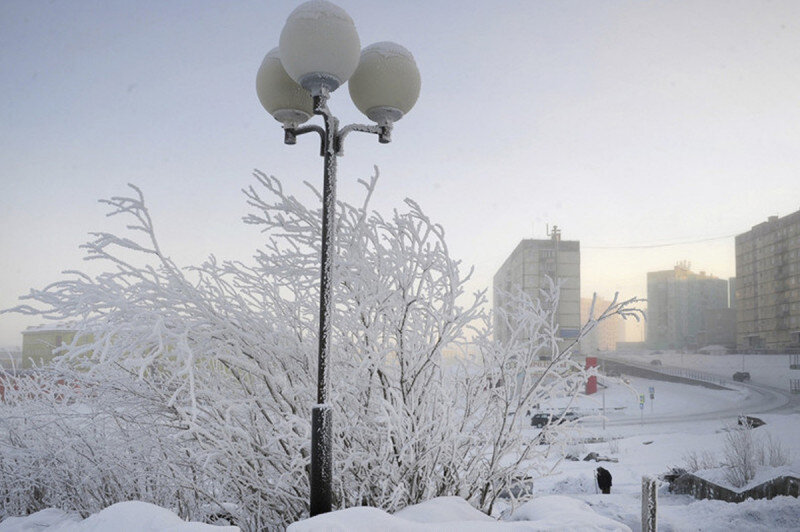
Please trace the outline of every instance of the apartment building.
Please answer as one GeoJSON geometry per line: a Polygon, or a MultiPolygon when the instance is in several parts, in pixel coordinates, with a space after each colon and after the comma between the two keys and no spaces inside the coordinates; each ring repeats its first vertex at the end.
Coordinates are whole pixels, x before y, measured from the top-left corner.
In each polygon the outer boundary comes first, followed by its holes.
{"type": "Polygon", "coordinates": [[[559,229],[554,227],[549,240],[523,239],[502,265],[493,278],[493,301],[495,313],[495,336],[503,342],[509,338],[509,328],[502,318],[503,311],[512,311],[508,296],[518,289],[535,298],[539,298],[541,289],[545,288],[548,283],[547,278],[562,280],[559,297],[559,304],[556,313],[560,337],[566,341],[577,337],[581,326],[580,297],[580,241],[562,241],[559,229]]]}
{"type": "Polygon", "coordinates": [[[703,347],[697,344],[703,341],[708,328],[706,323],[707,309],[728,309],[728,282],[705,272],[692,272],[689,263],[683,261],[670,270],[647,273],[647,345],[654,349],[680,349],[690,347],[703,347]]]}
{"type": "Polygon", "coordinates": [[[736,262],[736,274],[737,348],[741,350],[755,350],[790,351],[800,349],[800,210],[784,217],[772,216],[767,221],[754,226],[750,231],[736,236],[735,242],[736,262]]]}

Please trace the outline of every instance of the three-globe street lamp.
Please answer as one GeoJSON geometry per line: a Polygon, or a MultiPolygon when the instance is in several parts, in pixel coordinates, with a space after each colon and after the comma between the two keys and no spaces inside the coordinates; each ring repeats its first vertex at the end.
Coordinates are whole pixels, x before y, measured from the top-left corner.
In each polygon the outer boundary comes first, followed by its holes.
{"type": "Polygon", "coordinates": [[[331,329],[333,248],[335,216],[336,163],[346,136],[353,131],[377,134],[380,143],[390,143],[393,123],[401,118],[415,105],[420,89],[420,75],[412,55],[403,46],[388,42],[375,43],[361,50],[359,38],[353,21],[344,10],[325,0],[311,0],[300,5],[290,14],[280,35],[279,46],[266,55],[258,71],[256,82],[257,93],[263,107],[277,120],[283,124],[285,144],[295,144],[297,136],[314,131],[320,134],[324,167],[321,259],[317,402],[312,410],[311,470],[310,477],[310,516],[331,511],[332,496],[331,408],[328,404],[328,370],[327,365],[331,329]],[[340,129],[338,120],[329,110],[327,104],[330,94],[349,80],[350,96],[355,104],[375,125],[351,124],[340,129]],[[314,114],[322,116],[325,128],[315,125],[299,127],[314,114]]]}

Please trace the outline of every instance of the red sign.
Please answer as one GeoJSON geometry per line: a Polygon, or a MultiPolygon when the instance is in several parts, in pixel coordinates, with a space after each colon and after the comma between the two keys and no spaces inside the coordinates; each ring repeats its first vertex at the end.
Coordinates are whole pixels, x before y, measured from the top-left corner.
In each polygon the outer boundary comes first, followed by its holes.
{"type": "MultiPolygon", "coordinates": [[[[597,377],[593,375],[594,376],[590,376],[586,384],[586,388],[585,392],[588,396],[597,392],[597,377]]],[[[586,363],[585,368],[587,369],[597,367],[597,357],[586,357],[586,363]]]]}

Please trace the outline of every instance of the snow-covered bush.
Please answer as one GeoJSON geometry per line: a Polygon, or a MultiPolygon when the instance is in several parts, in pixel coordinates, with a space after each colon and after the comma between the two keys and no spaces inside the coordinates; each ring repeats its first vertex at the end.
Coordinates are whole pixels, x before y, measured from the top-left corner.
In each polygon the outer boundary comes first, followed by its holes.
{"type": "Polygon", "coordinates": [[[732,485],[738,487],[744,486],[755,476],[757,465],[757,446],[754,440],[752,432],[749,428],[742,428],[740,429],[731,430],[726,433],[723,455],[725,466],[725,478],[732,485]]]}
{"type": "Polygon", "coordinates": [[[709,450],[687,453],[684,457],[686,469],[691,472],[721,468],[723,476],[726,482],[735,487],[742,487],[749,483],[756,475],[759,468],[768,467],[779,467],[790,464],[792,460],[790,453],[783,447],[780,441],[767,431],[759,432],[754,430],[752,426],[746,424],[742,426],[735,425],[728,427],[725,435],[723,448],[720,455],[709,450]]]}
{"type": "Polygon", "coordinates": [[[189,436],[173,429],[177,418],[151,394],[148,382],[106,372],[100,381],[69,369],[41,368],[16,375],[0,374],[5,390],[5,399],[0,405],[0,444],[0,516],[24,514],[50,507],[59,507],[78,511],[85,516],[124,500],[164,502],[184,515],[199,515],[211,520],[210,496],[204,492],[204,469],[189,450],[189,436]]]}
{"type": "Polygon", "coordinates": [[[686,470],[693,472],[705,469],[711,469],[719,466],[719,461],[714,453],[709,450],[704,450],[700,451],[689,451],[684,457],[685,466],[686,470]]]}
{"type": "MultiPolygon", "coordinates": [[[[279,527],[307,515],[310,409],[315,401],[321,209],[308,207],[284,192],[277,179],[255,172],[262,188],[245,190],[252,212],[244,221],[262,229],[266,240],[249,264],[212,258],[197,267],[179,268],[160,247],[142,194],[105,200],[114,214],[132,220],[128,237],[98,232],[86,246],[88,259],[107,263],[106,273],[91,277],[80,272],[26,296],[35,306],[20,306],[13,310],[75,323],[80,331],[52,369],[39,371],[39,381],[71,383],[67,394],[25,393],[25,385],[8,387],[0,416],[0,517],[55,506],[87,515],[120,500],[137,499],[175,509],[182,517],[210,521],[223,514],[247,531],[279,527]]],[[[554,285],[537,299],[515,293],[511,338],[502,344],[492,340],[491,319],[484,311],[485,293],[465,294],[466,276],[447,250],[443,229],[431,221],[413,200],[387,218],[368,209],[378,174],[365,185],[365,202],[360,206],[338,203],[337,215],[330,401],[334,410],[334,485],[338,507],[367,504],[391,511],[440,495],[458,495],[487,512],[501,492],[523,494],[531,478],[543,473],[544,454],[562,451],[569,423],[547,427],[535,442],[522,429],[528,425],[527,411],[555,396],[576,394],[587,372],[571,358],[571,347],[559,349],[554,313],[559,301],[554,285]],[[441,357],[443,350],[462,350],[464,362],[447,368],[441,357]]],[[[585,330],[611,315],[637,315],[632,302],[614,303],[586,325],[585,330]]]]}
{"type": "Polygon", "coordinates": [[[769,433],[756,435],[750,426],[742,427],[728,431],[725,438],[723,467],[725,467],[725,478],[732,486],[741,487],[753,480],[759,467],[779,467],[791,463],[790,455],[783,447],[779,440],[774,438],[769,433]]]}

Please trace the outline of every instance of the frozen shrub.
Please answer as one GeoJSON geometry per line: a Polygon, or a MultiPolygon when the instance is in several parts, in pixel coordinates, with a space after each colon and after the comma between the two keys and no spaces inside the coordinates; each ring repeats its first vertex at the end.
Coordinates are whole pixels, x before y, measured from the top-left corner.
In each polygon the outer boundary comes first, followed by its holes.
{"type": "Polygon", "coordinates": [[[738,487],[746,485],[755,475],[757,464],[757,458],[756,453],[758,449],[754,441],[752,430],[747,428],[730,430],[726,433],[724,450],[725,478],[732,485],[738,487]]]}
{"type": "Polygon", "coordinates": [[[686,470],[693,472],[706,469],[710,469],[718,467],[719,463],[717,459],[711,451],[704,450],[701,452],[693,451],[689,452],[684,455],[684,462],[686,470]]]}
{"type": "Polygon", "coordinates": [[[726,480],[736,487],[742,487],[751,481],[755,476],[758,467],[779,467],[790,463],[790,454],[784,449],[779,440],[775,439],[770,433],[762,434],[757,434],[749,426],[743,428],[732,429],[726,435],[724,451],[724,466],[726,470],[726,480]]]}
{"type": "Polygon", "coordinates": [[[693,451],[686,454],[684,460],[686,470],[692,472],[723,467],[725,481],[736,487],[742,487],[748,483],[754,478],[759,467],[778,467],[789,464],[791,460],[790,454],[782,445],[779,440],[775,438],[768,432],[759,433],[753,430],[751,426],[747,424],[743,426],[736,425],[728,427],[725,437],[721,460],[714,452],[706,450],[699,452],[693,451]]]}
{"type": "Polygon", "coordinates": [[[783,447],[780,441],[773,437],[771,433],[766,433],[766,437],[762,439],[760,447],[761,457],[759,465],[763,465],[773,467],[779,467],[787,465],[791,463],[791,454],[789,450],[783,447]]]}
{"type": "MultiPolygon", "coordinates": [[[[115,215],[126,217],[131,234],[96,233],[86,246],[89,260],[104,262],[107,271],[94,277],[78,272],[26,297],[37,306],[19,306],[16,311],[77,323],[80,331],[57,364],[84,392],[66,403],[22,394],[0,406],[0,515],[26,512],[49,505],[88,514],[109,503],[135,498],[177,510],[181,517],[201,520],[225,513],[245,531],[280,528],[308,514],[310,409],[315,404],[321,208],[309,208],[285,192],[278,180],[256,172],[262,188],[245,190],[252,213],[244,220],[262,230],[265,242],[249,263],[209,259],[198,267],[179,268],[160,247],[141,192],[105,201],[115,215]],[[42,486],[37,496],[29,487],[42,486]]],[[[449,254],[442,227],[432,222],[412,200],[386,218],[368,208],[378,176],[364,183],[366,201],[360,206],[337,203],[336,256],[333,283],[335,310],[331,332],[330,401],[334,414],[334,488],[337,507],[367,504],[391,511],[441,495],[459,495],[488,512],[501,492],[510,493],[544,471],[545,456],[562,450],[571,424],[554,427],[546,445],[534,446],[520,429],[530,425],[524,412],[555,397],[576,394],[587,373],[571,356],[571,347],[560,350],[554,316],[559,294],[553,285],[536,300],[518,293],[513,313],[502,317],[513,323],[512,339],[502,344],[492,340],[491,319],[483,310],[486,292],[464,293],[469,276],[449,254]],[[461,365],[446,369],[441,356],[445,348],[469,353],[461,365]],[[549,361],[538,365],[538,354],[547,353],[549,361]]],[[[632,301],[615,302],[590,320],[587,328],[612,315],[638,316],[632,301]]]]}

